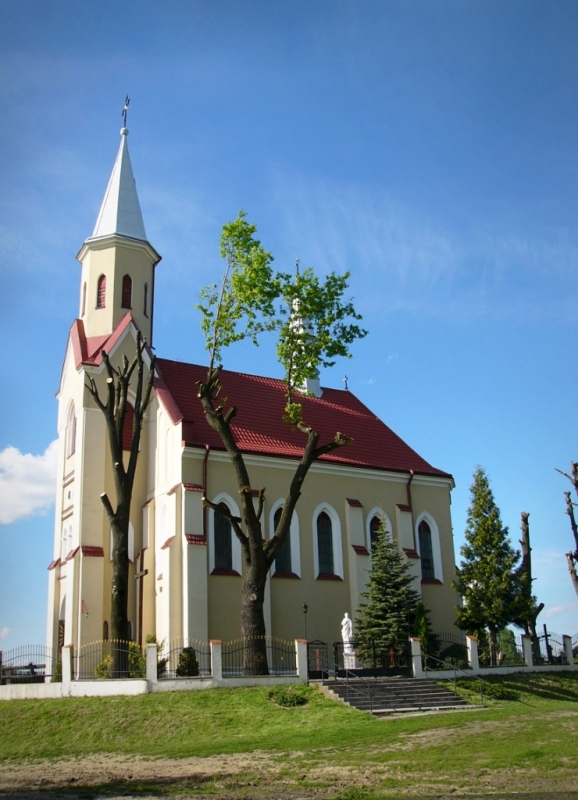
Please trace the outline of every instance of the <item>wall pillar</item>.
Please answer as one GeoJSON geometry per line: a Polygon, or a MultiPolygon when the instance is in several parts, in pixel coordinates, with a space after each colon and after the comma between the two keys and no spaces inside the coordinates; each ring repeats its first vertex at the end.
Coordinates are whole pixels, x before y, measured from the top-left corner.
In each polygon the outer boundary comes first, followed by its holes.
{"type": "Polygon", "coordinates": [[[156,643],[148,643],[146,646],[146,678],[150,688],[158,682],[157,672],[158,651],[156,643]]]}
{"type": "Polygon", "coordinates": [[[574,665],[574,659],[572,645],[572,637],[567,635],[563,635],[562,637],[564,653],[566,664],[571,667],[576,666],[578,669],[578,665],[574,665]]]}
{"type": "Polygon", "coordinates": [[[472,636],[467,635],[466,638],[468,666],[475,672],[479,672],[479,662],[478,643],[478,639],[472,636]]]}
{"type": "Polygon", "coordinates": [[[422,663],[421,646],[420,638],[410,637],[410,641],[412,665],[412,674],[414,678],[421,678],[425,677],[422,663]]]}
{"type": "Polygon", "coordinates": [[[524,634],[521,637],[524,660],[527,667],[533,667],[533,663],[532,644],[531,637],[524,634]]]}
{"type": "Polygon", "coordinates": [[[73,645],[68,645],[63,647],[61,652],[62,672],[63,696],[70,695],[71,684],[73,677],[73,645]]]}
{"type": "Polygon", "coordinates": [[[221,682],[223,678],[222,671],[222,644],[221,640],[210,640],[211,660],[211,670],[213,679],[217,682],[221,682]]]}
{"type": "Polygon", "coordinates": [[[295,639],[296,654],[297,674],[299,678],[299,682],[303,684],[308,683],[308,665],[307,640],[303,639],[295,639]]]}

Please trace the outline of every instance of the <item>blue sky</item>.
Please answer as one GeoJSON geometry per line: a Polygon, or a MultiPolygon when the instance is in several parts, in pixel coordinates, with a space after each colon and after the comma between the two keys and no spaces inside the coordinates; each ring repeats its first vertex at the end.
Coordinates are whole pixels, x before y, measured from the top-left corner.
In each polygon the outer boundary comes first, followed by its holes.
{"type": "MultiPolygon", "coordinates": [[[[322,384],[339,387],[346,372],[351,390],[432,464],[454,474],[453,518],[456,552],[463,539],[472,471],[478,463],[486,467],[504,521],[517,543],[521,510],[530,511],[536,593],[547,606],[539,620],[561,634],[578,632],[578,607],[563,555],[573,544],[564,506],[565,480],[554,471],[578,457],[575,412],[575,334],[578,312],[578,7],[575,2],[519,0],[436,0],[244,2],[60,2],[0,0],[0,282],[0,333],[3,344],[0,403],[0,512],[6,523],[0,525],[0,648],[42,640],[53,524],[49,502],[57,387],[68,329],[78,310],[80,268],[74,256],[92,231],[117,150],[124,96],[130,94],[129,145],[148,238],[164,258],[157,270],[155,345],[162,356],[202,362],[203,348],[195,304],[200,287],[219,275],[218,239],[221,225],[243,207],[281,269],[291,269],[296,257],[322,272],[351,270],[351,292],[371,334],[354,346],[354,359],[323,373],[322,384]]],[[[257,350],[242,347],[227,354],[226,367],[279,376],[272,341],[257,350]]]]}

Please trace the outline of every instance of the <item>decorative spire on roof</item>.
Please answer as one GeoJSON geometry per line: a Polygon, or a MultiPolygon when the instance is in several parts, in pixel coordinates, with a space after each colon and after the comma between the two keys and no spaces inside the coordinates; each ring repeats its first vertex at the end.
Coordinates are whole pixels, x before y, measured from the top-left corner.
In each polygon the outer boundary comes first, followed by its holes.
{"type": "MultiPolygon", "coordinates": [[[[127,145],[128,129],[124,126],[121,130],[121,143],[95,227],[91,238],[98,238],[116,234],[140,240],[147,241],[144,225],[127,145]]],[[[123,111],[125,117],[129,101],[127,97],[123,111]]]]}

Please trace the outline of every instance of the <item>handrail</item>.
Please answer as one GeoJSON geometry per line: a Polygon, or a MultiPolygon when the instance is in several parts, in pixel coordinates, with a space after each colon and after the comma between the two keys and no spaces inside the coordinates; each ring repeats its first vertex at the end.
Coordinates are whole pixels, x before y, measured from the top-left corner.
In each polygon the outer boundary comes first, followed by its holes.
{"type": "MultiPolygon", "coordinates": [[[[454,692],[457,693],[457,671],[471,677],[473,674],[466,669],[457,667],[449,661],[443,660],[430,655],[425,655],[424,660],[425,664],[424,671],[427,677],[428,667],[427,663],[428,658],[446,666],[446,668],[453,670],[454,676],[454,692]]],[[[479,681],[481,704],[484,705],[483,690],[483,680],[481,676],[477,676],[479,681]]]]}

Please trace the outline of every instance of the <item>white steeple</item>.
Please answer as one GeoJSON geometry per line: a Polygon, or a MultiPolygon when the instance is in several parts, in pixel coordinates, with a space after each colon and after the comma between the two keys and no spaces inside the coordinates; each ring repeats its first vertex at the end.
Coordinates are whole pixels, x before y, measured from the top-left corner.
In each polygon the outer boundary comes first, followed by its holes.
{"type": "Polygon", "coordinates": [[[121,130],[121,141],[118,153],[91,239],[114,235],[124,236],[144,241],[148,241],[146,235],[127,144],[128,129],[124,126],[121,130]]]}

